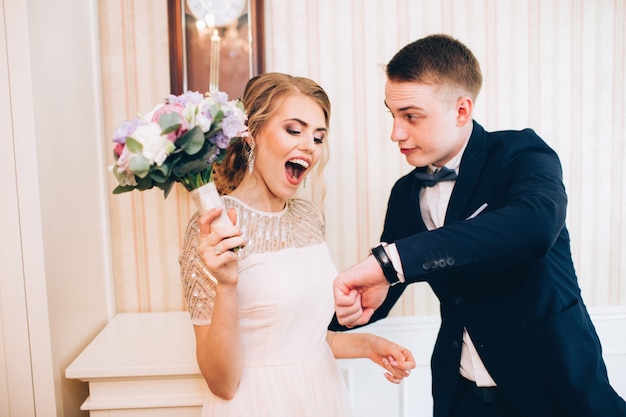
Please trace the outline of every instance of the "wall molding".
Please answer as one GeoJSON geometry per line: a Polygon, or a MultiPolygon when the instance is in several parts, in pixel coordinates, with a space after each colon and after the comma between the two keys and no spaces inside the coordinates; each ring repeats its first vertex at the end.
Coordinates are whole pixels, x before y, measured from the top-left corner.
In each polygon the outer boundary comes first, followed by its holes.
{"type": "MultiPolygon", "coordinates": [[[[89,382],[90,394],[80,409],[89,410],[91,416],[143,416],[149,410],[151,416],[176,417],[197,415],[207,389],[196,364],[193,329],[187,312],[167,312],[163,313],[119,313],[66,370],[66,377],[89,382]]],[[[344,359],[338,361],[348,388],[356,417],[393,417],[426,416],[432,413],[430,357],[439,325],[439,316],[423,317],[401,317],[389,318],[351,332],[370,332],[393,340],[412,350],[418,364],[410,376],[398,385],[389,383],[383,376],[383,369],[366,359],[344,359]]],[[[609,375],[616,390],[626,398],[626,307],[592,310],[591,315],[604,346],[609,375]]]]}

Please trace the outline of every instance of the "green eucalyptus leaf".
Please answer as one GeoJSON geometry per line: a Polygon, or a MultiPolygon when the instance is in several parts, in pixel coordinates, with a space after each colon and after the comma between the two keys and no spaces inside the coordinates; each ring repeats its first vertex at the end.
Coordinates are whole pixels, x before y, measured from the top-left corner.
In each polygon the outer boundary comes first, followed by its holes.
{"type": "Polygon", "coordinates": [[[175,152],[179,152],[182,151],[185,146],[186,146],[190,139],[190,135],[192,131],[198,128],[199,127],[194,127],[193,129],[189,130],[176,139],[175,144],[176,144],[176,148],[175,152]]]}
{"type": "Polygon", "coordinates": [[[165,176],[169,176],[172,168],[173,164],[169,158],[160,166],[156,166],[154,170],[162,172],[165,176]]]}
{"type": "Polygon", "coordinates": [[[205,143],[205,138],[204,134],[199,126],[197,126],[192,129],[184,134],[177,142],[177,144],[186,154],[191,155],[195,155],[201,150],[205,143]],[[179,141],[184,138],[182,143],[179,141]]]}
{"type": "Polygon", "coordinates": [[[211,161],[222,154],[225,154],[225,152],[221,152],[221,150],[217,145],[211,144],[206,149],[202,159],[206,161],[211,161]]]}
{"type": "Polygon", "coordinates": [[[137,184],[136,188],[141,191],[143,191],[151,188],[155,185],[154,184],[151,178],[147,176],[146,177],[137,179],[137,184]]]}
{"type": "Polygon", "coordinates": [[[148,175],[150,168],[150,163],[144,156],[139,154],[140,155],[134,155],[130,158],[129,165],[130,169],[137,177],[142,178],[146,177],[148,175]]]}
{"type": "Polygon", "coordinates": [[[126,175],[122,172],[120,172],[117,165],[113,165],[112,170],[112,172],[118,181],[119,183],[125,176],[126,175]]]}
{"type": "Polygon", "coordinates": [[[143,150],[143,145],[139,142],[131,137],[126,138],[126,146],[130,152],[136,154],[140,154],[143,150]]]}
{"type": "Polygon", "coordinates": [[[162,188],[164,192],[164,198],[167,198],[170,193],[174,183],[175,182],[170,180],[165,183],[164,184],[162,188]]]}
{"type": "Polygon", "coordinates": [[[218,164],[221,163],[225,158],[225,152],[221,152],[218,156],[216,160],[213,162],[218,164]]]}
{"type": "Polygon", "coordinates": [[[167,180],[168,176],[163,171],[159,170],[152,170],[154,171],[150,172],[149,177],[151,179],[156,183],[163,183],[167,180]]]}
{"type": "Polygon", "coordinates": [[[221,130],[221,126],[215,126],[204,135],[206,136],[204,137],[209,138],[213,136],[221,130]]]}
{"type": "Polygon", "coordinates": [[[168,172],[171,172],[176,165],[180,163],[178,162],[183,158],[184,154],[180,153],[176,153],[178,154],[172,154],[167,158],[165,164],[164,162],[163,166],[167,166],[168,172]]]}
{"type": "Polygon", "coordinates": [[[160,116],[158,122],[162,130],[162,136],[167,134],[175,131],[180,128],[181,124],[182,124],[182,120],[179,114],[171,112],[173,113],[166,113],[160,116]]]}
{"type": "Polygon", "coordinates": [[[210,165],[206,161],[202,160],[191,160],[191,161],[181,164],[174,168],[174,173],[177,177],[181,177],[186,175],[190,173],[196,173],[204,171],[210,168],[210,165]]]}
{"type": "Polygon", "coordinates": [[[221,105],[214,103],[210,108],[210,113],[213,117],[214,123],[216,123],[223,118],[224,114],[221,108],[221,105]]]}
{"type": "Polygon", "coordinates": [[[135,186],[127,185],[126,186],[118,185],[113,191],[112,193],[115,194],[120,194],[126,192],[133,191],[131,190],[135,189],[135,186]]]}

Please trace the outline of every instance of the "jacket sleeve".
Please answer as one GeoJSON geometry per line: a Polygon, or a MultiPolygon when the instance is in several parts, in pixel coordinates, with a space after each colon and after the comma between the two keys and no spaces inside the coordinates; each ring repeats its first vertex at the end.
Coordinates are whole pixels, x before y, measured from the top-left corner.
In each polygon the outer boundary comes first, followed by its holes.
{"type": "Polygon", "coordinates": [[[459,174],[447,211],[457,212],[456,218],[446,218],[445,226],[435,230],[402,235],[398,233],[402,216],[398,216],[410,203],[407,199],[406,186],[394,188],[390,198],[383,237],[387,241],[394,241],[399,253],[407,283],[436,279],[451,274],[483,274],[510,267],[541,257],[548,252],[564,229],[567,203],[560,162],[555,152],[530,129],[495,137],[483,155],[464,155],[459,174]],[[475,209],[485,203],[489,204],[486,209],[473,219],[465,220],[475,209]]]}

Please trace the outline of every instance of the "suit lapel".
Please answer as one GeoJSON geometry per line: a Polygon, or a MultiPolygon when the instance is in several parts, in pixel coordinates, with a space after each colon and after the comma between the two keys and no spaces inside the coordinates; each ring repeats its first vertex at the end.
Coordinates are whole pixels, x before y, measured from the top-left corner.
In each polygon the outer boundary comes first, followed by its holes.
{"type": "Polygon", "coordinates": [[[410,201],[414,205],[415,209],[414,213],[418,214],[412,218],[413,225],[418,231],[422,231],[427,230],[426,226],[421,215],[420,198],[420,191],[423,186],[422,181],[416,178],[414,174],[416,172],[423,172],[428,168],[424,167],[420,167],[413,170],[410,174],[413,180],[412,182],[410,201]]]}
{"type": "Polygon", "coordinates": [[[462,157],[459,169],[459,175],[456,181],[448,206],[446,214],[445,224],[455,221],[464,220],[462,215],[466,209],[475,191],[480,174],[486,161],[487,152],[486,137],[486,131],[477,123],[473,121],[473,129],[468,144],[462,157]]]}

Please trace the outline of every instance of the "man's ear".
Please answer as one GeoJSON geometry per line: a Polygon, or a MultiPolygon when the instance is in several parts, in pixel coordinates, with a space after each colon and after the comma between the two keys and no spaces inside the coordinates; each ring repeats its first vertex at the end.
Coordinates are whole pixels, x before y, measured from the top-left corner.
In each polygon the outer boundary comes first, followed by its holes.
{"type": "Polygon", "coordinates": [[[472,99],[467,96],[461,96],[457,101],[457,126],[464,126],[468,121],[471,122],[472,121],[473,103],[472,99]]]}

